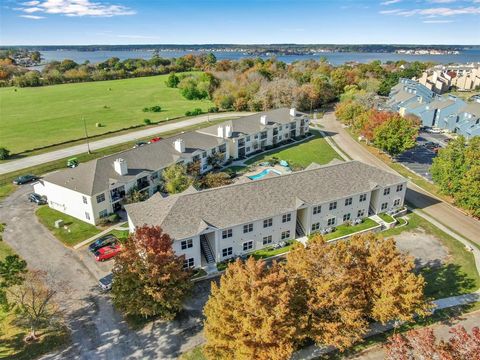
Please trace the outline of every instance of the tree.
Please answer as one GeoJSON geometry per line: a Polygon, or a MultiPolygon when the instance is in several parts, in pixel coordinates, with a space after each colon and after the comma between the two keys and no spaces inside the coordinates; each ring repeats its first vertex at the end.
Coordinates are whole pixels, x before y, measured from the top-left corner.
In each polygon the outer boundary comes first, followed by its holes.
{"type": "Polygon", "coordinates": [[[406,117],[402,117],[399,115],[393,115],[374,130],[374,145],[389,153],[390,155],[395,156],[400,154],[416,145],[416,137],[418,136],[419,126],[419,122],[416,118],[406,117]]]}
{"type": "MultiPolygon", "coordinates": [[[[48,277],[46,272],[38,270],[34,270],[27,273],[25,280],[21,283],[13,286],[8,289],[8,301],[13,307],[19,319],[27,325],[30,329],[30,333],[25,340],[37,340],[36,331],[40,328],[52,328],[58,325],[62,319],[62,313],[55,300],[56,300],[58,293],[56,289],[59,286],[51,287],[47,286],[48,277]]],[[[64,286],[61,287],[65,290],[64,286]]]]}
{"type": "Polygon", "coordinates": [[[170,194],[174,194],[179,193],[187,189],[193,182],[191,177],[187,175],[187,170],[185,165],[179,164],[174,164],[164,169],[162,176],[164,183],[164,187],[166,191],[170,194]]]}
{"type": "Polygon", "coordinates": [[[207,163],[214,168],[219,168],[225,161],[225,153],[221,152],[216,152],[207,158],[207,163]]]}
{"type": "Polygon", "coordinates": [[[229,174],[224,172],[210,172],[203,177],[201,181],[204,188],[213,188],[228,185],[233,183],[229,174]]]}
{"type": "Polygon", "coordinates": [[[125,203],[128,204],[140,202],[145,201],[148,197],[148,191],[139,191],[138,187],[132,187],[128,192],[126,197],[125,198],[125,203]]]}
{"type": "Polygon", "coordinates": [[[391,360],[424,359],[453,360],[476,360],[480,359],[480,329],[474,326],[470,335],[463,326],[450,328],[450,336],[448,340],[438,341],[431,327],[417,330],[412,330],[404,334],[397,334],[391,337],[386,346],[386,359],[391,360]]]}
{"type": "Polygon", "coordinates": [[[10,155],[10,151],[7,149],[3,147],[0,147],[0,160],[4,160],[8,159],[10,155]]]}
{"type": "Polygon", "coordinates": [[[240,259],[229,265],[225,274],[221,277],[219,287],[213,282],[210,296],[204,308],[205,320],[204,332],[206,340],[204,352],[208,359],[252,359],[265,360],[288,359],[294,350],[294,337],[296,330],[296,319],[290,303],[293,299],[293,294],[289,287],[287,272],[275,262],[269,267],[262,261],[256,261],[251,257],[244,264],[240,259]]]}
{"type": "Polygon", "coordinates": [[[25,278],[25,275],[27,271],[27,263],[23,260],[17,255],[7,255],[3,261],[0,261],[0,306],[8,306],[7,295],[7,289],[13,286],[22,284],[25,278]]]}
{"type": "Polygon", "coordinates": [[[335,107],[335,115],[344,123],[348,125],[353,125],[357,117],[366,111],[366,108],[354,101],[347,101],[338,103],[335,107]]]}
{"type": "Polygon", "coordinates": [[[128,315],[137,315],[146,317],[153,316],[158,316],[163,319],[173,319],[178,312],[182,309],[183,303],[191,288],[190,271],[183,268],[185,257],[175,255],[173,248],[173,240],[157,226],[149,226],[145,225],[136,229],[135,233],[129,236],[123,245],[122,250],[116,257],[112,272],[114,277],[112,288],[112,296],[114,305],[128,315]]]}
{"type": "Polygon", "coordinates": [[[172,88],[176,88],[180,82],[180,80],[178,76],[174,73],[171,73],[168,77],[165,83],[166,83],[166,86],[172,88]]]}

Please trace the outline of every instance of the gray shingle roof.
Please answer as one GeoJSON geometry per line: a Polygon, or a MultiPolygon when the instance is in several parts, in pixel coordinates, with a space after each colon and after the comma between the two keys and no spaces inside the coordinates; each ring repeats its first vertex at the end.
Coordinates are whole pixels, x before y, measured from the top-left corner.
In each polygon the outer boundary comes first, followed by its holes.
{"type": "Polygon", "coordinates": [[[459,111],[463,112],[470,113],[476,116],[476,117],[480,117],[480,103],[478,102],[470,102],[464,107],[459,111]]]}
{"type": "Polygon", "coordinates": [[[403,182],[403,178],[397,175],[357,161],[351,161],[344,163],[315,167],[302,171],[275,177],[191,193],[174,195],[166,198],[155,196],[142,203],[131,204],[126,206],[128,214],[136,227],[144,224],[161,226],[163,230],[175,239],[180,239],[196,235],[203,221],[217,228],[226,228],[245,223],[266,218],[294,210],[298,207],[299,198],[301,203],[318,204],[373,190],[377,185],[386,186],[403,182]]]}

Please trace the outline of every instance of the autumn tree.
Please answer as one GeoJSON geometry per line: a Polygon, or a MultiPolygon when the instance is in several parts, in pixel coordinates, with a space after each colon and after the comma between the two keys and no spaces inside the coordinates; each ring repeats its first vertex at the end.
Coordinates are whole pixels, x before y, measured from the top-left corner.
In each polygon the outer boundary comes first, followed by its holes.
{"type": "Polygon", "coordinates": [[[275,262],[269,267],[262,261],[258,261],[250,258],[244,263],[238,260],[230,265],[220,280],[220,286],[213,283],[210,297],[204,308],[205,320],[204,332],[206,340],[204,352],[208,359],[254,359],[263,360],[288,359],[294,350],[294,339],[297,318],[292,311],[291,301],[293,300],[293,293],[289,288],[287,272],[275,262]]]}
{"type": "Polygon", "coordinates": [[[170,194],[180,193],[188,188],[192,184],[193,180],[187,173],[187,169],[185,165],[179,164],[173,164],[163,170],[162,177],[163,181],[165,190],[170,194]]]}
{"type": "Polygon", "coordinates": [[[457,326],[450,329],[450,336],[448,340],[438,341],[431,327],[417,330],[412,330],[404,334],[397,334],[391,337],[386,346],[386,360],[426,359],[451,360],[480,360],[480,329],[475,326],[469,334],[463,326],[457,326]]]}
{"type": "Polygon", "coordinates": [[[201,181],[204,188],[213,188],[227,185],[232,184],[232,180],[229,174],[224,172],[210,172],[203,177],[201,181]]]}
{"type": "Polygon", "coordinates": [[[374,144],[394,157],[415,146],[420,124],[417,118],[409,117],[404,117],[395,114],[391,116],[374,130],[374,144]]]}
{"type": "Polygon", "coordinates": [[[183,303],[191,288],[190,271],[184,268],[184,256],[177,256],[173,249],[173,240],[157,226],[149,226],[145,225],[136,229],[135,233],[129,236],[123,245],[122,250],[116,257],[112,272],[114,277],[112,288],[112,296],[114,305],[128,315],[135,315],[147,317],[152,316],[158,316],[163,319],[172,319],[182,309],[183,303]]]}
{"type": "Polygon", "coordinates": [[[345,101],[337,104],[335,108],[335,114],[344,124],[351,125],[355,122],[355,119],[366,111],[366,108],[354,101],[345,101]]]}
{"type": "Polygon", "coordinates": [[[30,332],[26,339],[31,341],[37,339],[36,331],[41,328],[53,328],[62,322],[63,315],[56,301],[58,296],[58,288],[62,287],[66,291],[66,286],[58,284],[53,286],[48,285],[49,279],[46,272],[38,270],[32,270],[25,275],[25,281],[10,287],[7,294],[8,302],[12,307],[20,321],[30,328],[30,332]]]}

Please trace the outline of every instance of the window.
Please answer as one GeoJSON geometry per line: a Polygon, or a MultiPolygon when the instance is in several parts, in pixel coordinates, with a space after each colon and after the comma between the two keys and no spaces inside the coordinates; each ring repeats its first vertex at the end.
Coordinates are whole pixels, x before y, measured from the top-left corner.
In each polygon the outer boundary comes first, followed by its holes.
{"type": "Polygon", "coordinates": [[[403,190],[403,184],[399,184],[401,185],[397,185],[396,191],[399,192],[403,190]]]}
{"type": "Polygon", "coordinates": [[[282,232],[281,236],[281,240],[285,240],[290,238],[290,231],[285,231],[283,232],[282,232]]]}
{"type": "Polygon", "coordinates": [[[187,258],[189,259],[185,259],[183,264],[183,268],[186,269],[194,267],[194,258],[187,258]]]}
{"type": "Polygon", "coordinates": [[[365,211],[363,208],[362,210],[358,210],[357,217],[359,218],[364,217],[365,211]]]}
{"type": "Polygon", "coordinates": [[[219,146],[219,152],[223,152],[222,153],[226,151],[226,144],[221,144],[223,145],[219,146]]]}
{"type": "Polygon", "coordinates": [[[101,202],[105,201],[105,194],[103,193],[98,195],[97,194],[96,199],[97,203],[101,203],[101,202]]]}
{"type": "Polygon", "coordinates": [[[337,202],[331,202],[329,205],[329,210],[333,210],[337,208],[337,202]]]}
{"type": "Polygon", "coordinates": [[[248,143],[251,139],[251,137],[249,136],[248,137],[247,135],[246,140],[248,143]]]}
{"type": "Polygon", "coordinates": [[[387,195],[391,194],[390,193],[390,188],[385,188],[384,191],[384,196],[387,195]]]}
{"type": "Polygon", "coordinates": [[[253,247],[253,241],[249,241],[244,243],[243,244],[243,251],[247,251],[252,249],[253,247]]]}
{"type": "Polygon", "coordinates": [[[206,158],[207,157],[207,153],[204,151],[201,156],[203,157],[201,158],[206,158]]]}
{"type": "Polygon", "coordinates": [[[394,202],[394,206],[399,206],[400,204],[400,199],[396,199],[394,202]]]}
{"type": "Polygon", "coordinates": [[[313,214],[319,214],[321,211],[321,206],[314,206],[313,209],[313,214]]]}
{"type": "Polygon", "coordinates": [[[263,245],[267,245],[272,243],[272,237],[270,234],[269,236],[263,237],[263,245]]]}
{"type": "Polygon", "coordinates": [[[362,202],[366,201],[367,197],[367,194],[361,194],[359,200],[361,202],[362,202]]]}
{"type": "Polygon", "coordinates": [[[334,217],[329,219],[328,218],[327,225],[330,226],[331,226],[335,224],[336,218],[334,217]]]}
{"type": "Polygon", "coordinates": [[[352,203],[352,198],[349,198],[345,199],[345,206],[351,205],[352,203]]]}
{"type": "Polygon", "coordinates": [[[83,202],[84,204],[88,204],[87,197],[83,196],[82,195],[83,202]]]}
{"type": "Polygon", "coordinates": [[[250,147],[246,147],[246,151],[247,153],[251,151],[251,148],[250,147]]]}
{"type": "Polygon", "coordinates": [[[85,216],[87,220],[90,220],[90,214],[87,212],[85,212],[85,216]]]}
{"type": "Polygon", "coordinates": [[[222,239],[224,239],[229,238],[233,236],[233,232],[232,229],[227,229],[229,230],[223,230],[222,233],[222,239]]]}
{"type": "Polygon", "coordinates": [[[313,225],[312,223],[311,230],[314,231],[318,231],[320,228],[320,223],[314,223],[313,225]]]}
{"type": "Polygon", "coordinates": [[[243,226],[243,233],[248,233],[253,231],[253,223],[249,224],[247,224],[243,226]]]}
{"type": "Polygon", "coordinates": [[[273,221],[271,217],[270,219],[265,219],[263,222],[263,226],[264,228],[271,227],[273,225],[273,221]]]}
{"type": "Polygon", "coordinates": [[[282,223],[290,222],[291,220],[291,215],[290,213],[288,214],[284,214],[282,217],[282,223]]]}
{"type": "Polygon", "coordinates": [[[99,212],[99,217],[102,218],[107,216],[108,214],[108,213],[106,209],[99,212]]]}
{"type": "Polygon", "coordinates": [[[344,214],[343,216],[343,220],[344,222],[350,220],[351,216],[351,215],[349,212],[348,214],[344,214]]]}
{"type": "Polygon", "coordinates": [[[184,250],[190,248],[194,247],[193,246],[193,242],[192,239],[186,239],[188,240],[183,240],[181,243],[181,249],[184,250]]]}
{"type": "Polygon", "coordinates": [[[224,257],[231,256],[233,253],[233,248],[231,247],[226,248],[222,249],[222,256],[224,257]]]}
{"type": "Polygon", "coordinates": [[[382,203],[381,208],[381,210],[386,210],[388,206],[388,203],[382,203]]]}

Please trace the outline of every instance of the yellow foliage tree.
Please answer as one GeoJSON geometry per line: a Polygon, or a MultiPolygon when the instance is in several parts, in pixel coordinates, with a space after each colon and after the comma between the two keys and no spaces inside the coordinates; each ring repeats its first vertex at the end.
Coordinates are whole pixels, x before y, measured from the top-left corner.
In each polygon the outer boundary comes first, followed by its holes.
{"type": "Polygon", "coordinates": [[[294,350],[295,326],[296,319],[291,307],[292,293],[290,289],[286,271],[279,265],[274,263],[268,268],[263,261],[256,261],[251,258],[244,263],[239,260],[230,265],[220,281],[220,287],[213,283],[210,297],[204,309],[204,313],[206,317],[204,332],[206,339],[204,353],[208,359],[234,359],[239,360],[246,359],[267,360],[288,359],[294,350]]]}

